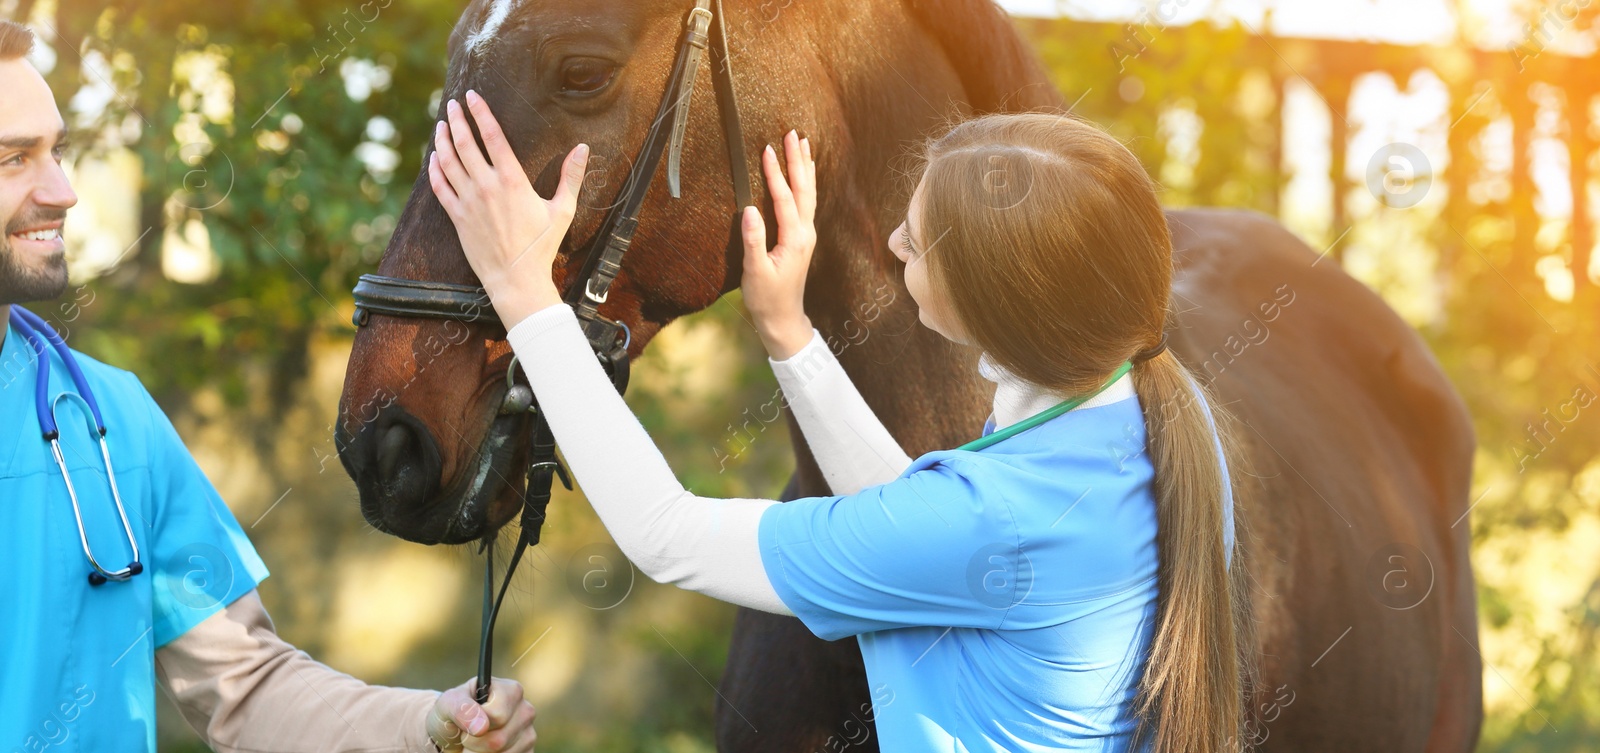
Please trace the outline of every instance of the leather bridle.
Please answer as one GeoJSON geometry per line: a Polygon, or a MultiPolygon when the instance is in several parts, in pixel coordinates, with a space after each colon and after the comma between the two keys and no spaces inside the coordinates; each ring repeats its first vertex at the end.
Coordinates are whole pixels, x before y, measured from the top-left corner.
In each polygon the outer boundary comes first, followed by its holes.
{"type": "MultiPolygon", "coordinates": [[[[734,194],[739,208],[751,204],[751,182],[727,42],[727,26],[721,0],[697,0],[688,13],[673,68],[656,114],[618,200],[608,212],[575,282],[564,292],[563,300],[572,306],[587,339],[620,394],[628,387],[630,332],[625,323],[603,318],[597,308],[606,301],[637,229],[638,216],[664,152],[666,156],[670,196],[680,198],[680,166],[691,98],[704,56],[709,50],[713,84],[729,159],[734,194]]],[[[516,357],[507,373],[508,389],[499,415],[532,414],[531,442],[519,538],[497,594],[494,586],[493,532],[482,541],[487,560],[484,585],[484,607],[476,695],[480,704],[487,701],[491,673],[493,627],[511,579],[527,547],[538,544],[554,476],[558,475],[569,491],[573,485],[555,453],[555,439],[528,385],[515,383],[516,357]]],[[[361,328],[374,314],[402,318],[430,318],[466,323],[498,322],[485,290],[477,286],[366,274],[361,276],[353,292],[355,307],[354,324],[361,328]]]]}

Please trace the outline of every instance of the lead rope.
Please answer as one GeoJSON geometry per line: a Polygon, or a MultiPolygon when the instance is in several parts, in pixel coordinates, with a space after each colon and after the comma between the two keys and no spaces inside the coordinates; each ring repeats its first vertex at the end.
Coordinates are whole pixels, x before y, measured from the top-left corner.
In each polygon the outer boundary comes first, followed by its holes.
{"type": "MultiPolygon", "coordinates": [[[[646,141],[646,151],[629,180],[650,184],[664,148],[669,144],[680,150],[688,96],[678,103],[669,94],[682,86],[687,73],[690,92],[694,84],[692,73],[699,70],[699,49],[709,48],[711,63],[722,71],[713,71],[713,84],[728,153],[736,202],[740,211],[751,202],[751,176],[744,156],[745,145],[736,95],[732,88],[732,60],[728,50],[726,22],[721,0],[696,0],[667,88],[656,119],[659,123],[671,112],[677,112],[676,132],[665,143],[646,141]],[[698,18],[710,28],[695,26],[698,18]]],[[[494,533],[485,536],[483,548],[485,554],[484,603],[475,698],[480,704],[488,701],[492,668],[493,629],[516,568],[528,546],[538,545],[554,477],[558,475],[569,492],[573,488],[569,475],[556,456],[554,437],[535,399],[529,406],[534,422],[519,538],[498,590],[494,582],[494,533]]],[[[637,203],[626,200],[611,209],[619,223],[591,252],[577,279],[562,298],[573,307],[586,336],[619,394],[625,394],[629,378],[631,333],[624,322],[606,320],[598,314],[598,305],[604,302],[637,227],[637,203]],[[602,280],[597,291],[589,285],[596,279],[602,280]]],[[[669,155],[669,179],[676,185],[677,154],[669,155]]],[[[602,227],[613,224],[610,215],[602,227]]],[[[643,192],[635,200],[642,205],[643,192]]]]}
{"type": "MultiPolygon", "coordinates": [[[[553,434],[544,415],[535,402],[530,408],[534,422],[519,536],[498,591],[495,586],[494,545],[496,536],[493,532],[484,539],[485,566],[482,622],[478,668],[474,697],[480,705],[488,702],[492,671],[492,649],[494,628],[499,612],[519,563],[528,548],[539,543],[554,480],[558,475],[567,491],[573,489],[570,476],[556,455],[556,445],[553,434]]],[[[624,341],[600,359],[619,395],[625,394],[630,371],[627,345],[624,341]]]]}

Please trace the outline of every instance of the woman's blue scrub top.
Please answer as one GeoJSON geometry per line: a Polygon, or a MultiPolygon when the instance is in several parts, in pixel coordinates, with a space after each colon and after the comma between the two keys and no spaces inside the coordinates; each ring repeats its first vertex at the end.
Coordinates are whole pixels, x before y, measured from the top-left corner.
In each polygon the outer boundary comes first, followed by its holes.
{"type": "MultiPolygon", "coordinates": [[[[135,376],[75,353],[104,417],[114,472],[146,570],[130,580],[92,586],[67,490],[38,422],[34,398],[37,370],[34,351],[22,335],[8,327],[0,357],[0,534],[4,566],[0,583],[0,751],[156,751],[154,651],[252,589],[269,573],[224,502],[193,460],[176,431],[135,376]]],[[[84,526],[97,559],[110,571],[126,566],[131,557],[87,415],[71,400],[62,400],[57,415],[65,457],[82,507],[84,526]]],[[[58,355],[52,351],[49,398],[74,387],[58,355]]]]}
{"type": "MultiPolygon", "coordinates": [[[[943,450],[923,454],[895,480],[851,495],[800,499],[767,508],[758,526],[763,565],[778,595],[812,632],[828,641],[857,635],[871,689],[872,705],[855,711],[858,722],[875,722],[882,751],[1129,751],[1137,724],[1133,710],[1153,634],[1157,602],[1157,517],[1143,413],[1137,396],[1100,406],[1073,410],[977,451],[943,450]]],[[[1232,523],[1229,497],[1223,544],[1231,547],[1232,523]]]]}

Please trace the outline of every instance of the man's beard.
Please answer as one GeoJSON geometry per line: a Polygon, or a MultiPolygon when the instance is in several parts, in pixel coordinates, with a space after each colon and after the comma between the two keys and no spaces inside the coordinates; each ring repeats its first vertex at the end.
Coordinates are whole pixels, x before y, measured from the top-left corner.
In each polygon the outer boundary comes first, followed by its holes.
{"type": "Polygon", "coordinates": [[[25,267],[10,239],[12,234],[26,228],[65,219],[66,212],[60,209],[36,209],[17,215],[5,228],[5,235],[0,238],[0,305],[55,299],[64,293],[68,284],[68,275],[64,252],[58,252],[47,258],[44,269],[33,269],[25,267]]]}

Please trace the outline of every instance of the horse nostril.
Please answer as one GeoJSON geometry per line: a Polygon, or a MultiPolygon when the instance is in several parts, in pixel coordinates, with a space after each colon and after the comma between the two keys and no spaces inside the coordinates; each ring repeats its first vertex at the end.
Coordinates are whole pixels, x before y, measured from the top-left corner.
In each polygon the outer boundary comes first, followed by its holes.
{"type": "MultiPolygon", "coordinates": [[[[390,405],[351,435],[340,457],[359,489],[362,515],[378,529],[415,541],[435,544],[440,540],[439,517],[433,503],[445,501],[440,494],[442,459],[437,445],[426,425],[399,406],[390,405]]],[[[448,533],[448,521],[443,529],[448,533]]]]}
{"type": "Polygon", "coordinates": [[[377,455],[379,478],[392,483],[405,460],[413,443],[414,435],[408,426],[397,422],[388,427],[380,438],[377,455]]]}

